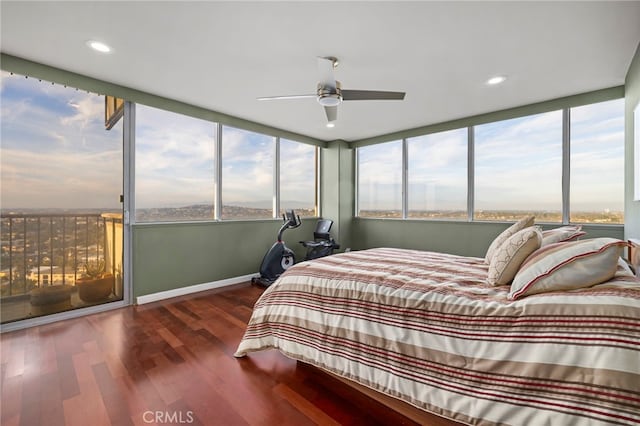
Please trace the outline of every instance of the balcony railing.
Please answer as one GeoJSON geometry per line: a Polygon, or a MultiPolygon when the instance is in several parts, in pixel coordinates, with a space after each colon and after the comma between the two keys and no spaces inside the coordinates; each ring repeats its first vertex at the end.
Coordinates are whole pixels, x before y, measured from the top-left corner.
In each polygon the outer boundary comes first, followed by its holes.
{"type": "Polygon", "coordinates": [[[2,213],[0,217],[1,240],[0,279],[1,298],[28,294],[35,288],[57,285],[75,285],[77,278],[82,276],[86,263],[94,261],[105,261],[106,271],[116,275],[120,274],[122,254],[122,215],[118,213],[65,213],[43,214],[24,214],[2,213]]]}

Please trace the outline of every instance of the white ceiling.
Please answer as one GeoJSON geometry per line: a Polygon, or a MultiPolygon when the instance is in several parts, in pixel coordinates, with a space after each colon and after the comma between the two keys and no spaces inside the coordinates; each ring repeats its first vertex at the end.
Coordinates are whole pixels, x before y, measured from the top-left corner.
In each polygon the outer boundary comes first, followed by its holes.
{"type": "Polygon", "coordinates": [[[346,2],[248,2],[84,1],[15,2],[1,1],[1,50],[6,53],[250,120],[325,140],[354,140],[623,84],[626,72],[640,40],[640,2],[346,2]],[[260,102],[255,97],[313,93],[317,82],[316,56],[336,56],[341,60],[335,75],[345,88],[407,91],[405,101],[354,101],[341,104],[336,128],[327,129],[323,108],[312,99],[260,102]],[[84,44],[89,38],[104,41],[115,50],[107,55],[94,53],[84,44]],[[507,82],[492,88],[483,83],[496,73],[509,76],[507,82]]]}

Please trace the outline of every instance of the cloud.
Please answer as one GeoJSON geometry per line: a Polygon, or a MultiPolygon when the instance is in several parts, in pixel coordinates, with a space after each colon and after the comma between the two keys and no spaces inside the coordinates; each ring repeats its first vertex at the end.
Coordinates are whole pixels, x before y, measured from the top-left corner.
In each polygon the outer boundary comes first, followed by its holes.
{"type": "Polygon", "coordinates": [[[571,108],[570,113],[572,127],[576,126],[584,126],[592,128],[611,122],[624,122],[624,98],[613,100],[571,108]]]}
{"type": "MultiPolygon", "coordinates": [[[[138,106],[136,114],[136,207],[159,207],[213,202],[214,178],[214,151],[215,123],[145,106],[138,106]]],[[[256,203],[269,208],[272,202],[274,173],[273,160],[275,137],[224,126],[222,133],[222,195],[224,204],[239,204],[256,203]]],[[[314,200],[314,194],[308,194],[315,189],[315,148],[291,141],[281,140],[281,193],[284,198],[295,201],[314,200]]]]}
{"type": "Polygon", "coordinates": [[[122,192],[122,125],[110,131],[105,130],[102,123],[102,111],[96,106],[101,105],[102,97],[23,77],[2,73],[2,139],[2,206],[8,208],[120,208],[119,196],[122,192]]]}
{"type": "Polygon", "coordinates": [[[402,204],[402,193],[401,189],[402,175],[402,141],[395,141],[359,148],[358,155],[358,207],[363,210],[374,209],[400,209],[402,204]]]}
{"type": "Polygon", "coordinates": [[[171,207],[205,203],[212,204],[214,199],[214,146],[215,124],[211,122],[137,104],[136,111],[136,208],[163,207],[171,207]]]}
{"type": "MultiPolygon", "coordinates": [[[[475,128],[475,205],[477,209],[561,209],[562,143],[562,115],[560,111],[552,112],[482,125],[475,128]]],[[[624,148],[623,135],[623,101],[612,101],[608,103],[592,105],[572,113],[571,185],[572,203],[598,211],[606,208],[622,210],[623,200],[622,192],[624,148]]],[[[422,208],[431,206],[464,208],[466,201],[466,129],[409,139],[409,203],[411,208],[422,208]]],[[[401,150],[397,144],[383,149],[376,146],[360,148],[360,207],[399,208],[401,189],[401,150]]]]}
{"type": "Polygon", "coordinates": [[[315,204],[315,191],[316,155],[317,147],[283,139],[280,139],[280,188],[281,206],[290,203],[302,203],[311,206],[315,204]]]}
{"type": "Polygon", "coordinates": [[[481,125],[475,128],[475,148],[476,164],[496,165],[496,167],[505,167],[508,163],[515,169],[524,165],[514,159],[521,159],[525,161],[534,156],[547,158],[561,156],[562,148],[562,117],[558,110],[553,112],[481,125]]]}
{"type": "Polygon", "coordinates": [[[73,156],[66,152],[43,155],[37,152],[2,148],[2,205],[8,208],[14,207],[31,208],[120,208],[119,196],[122,192],[122,164],[120,151],[106,151],[99,153],[77,153],[73,156]]]}
{"type": "Polygon", "coordinates": [[[456,130],[413,138],[408,141],[408,173],[409,185],[414,185],[415,188],[421,187],[423,188],[436,186],[440,188],[466,186],[467,176],[467,132],[465,128],[456,130]]]}
{"type": "Polygon", "coordinates": [[[94,96],[85,96],[78,100],[69,100],[67,104],[77,112],[74,115],[63,117],[60,120],[63,125],[68,126],[84,128],[97,120],[101,122],[104,112],[104,103],[102,99],[94,96]]]}
{"type": "Polygon", "coordinates": [[[256,203],[261,207],[267,208],[271,206],[273,194],[274,137],[224,126],[222,134],[222,193],[223,203],[227,205],[231,204],[256,203]]]}

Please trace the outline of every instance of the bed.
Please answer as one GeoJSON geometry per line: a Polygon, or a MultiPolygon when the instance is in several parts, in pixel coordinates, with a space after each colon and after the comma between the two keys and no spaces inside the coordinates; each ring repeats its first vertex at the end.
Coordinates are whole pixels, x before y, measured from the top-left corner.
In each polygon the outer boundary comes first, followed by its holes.
{"type": "Polygon", "coordinates": [[[487,284],[488,265],[483,258],[392,248],[377,248],[335,255],[295,265],[286,271],[258,300],[244,336],[235,355],[240,358],[251,352],[275,348],[285,355],[447,419],[466,424],[555,425],[640,424],[640,282],[622,262],[618,262],[614,276],[602,284],[570,291],[551,291],[511,300],[509,286],[487,284]]]}

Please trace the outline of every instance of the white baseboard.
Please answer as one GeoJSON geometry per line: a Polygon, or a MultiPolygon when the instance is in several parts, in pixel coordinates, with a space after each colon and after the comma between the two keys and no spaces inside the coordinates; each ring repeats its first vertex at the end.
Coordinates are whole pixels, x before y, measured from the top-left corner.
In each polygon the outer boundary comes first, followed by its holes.
{"type": "Polygon", "coordinates": [[[136,298],[136,304],[140,305],[153,302],[175,297],[190,294],[207,290],[219,288],[249,281],[254,277],[259,275],[255,273],[242,276],[225,279],[211,282],[188,286],[141,296],[136,298]]]}

